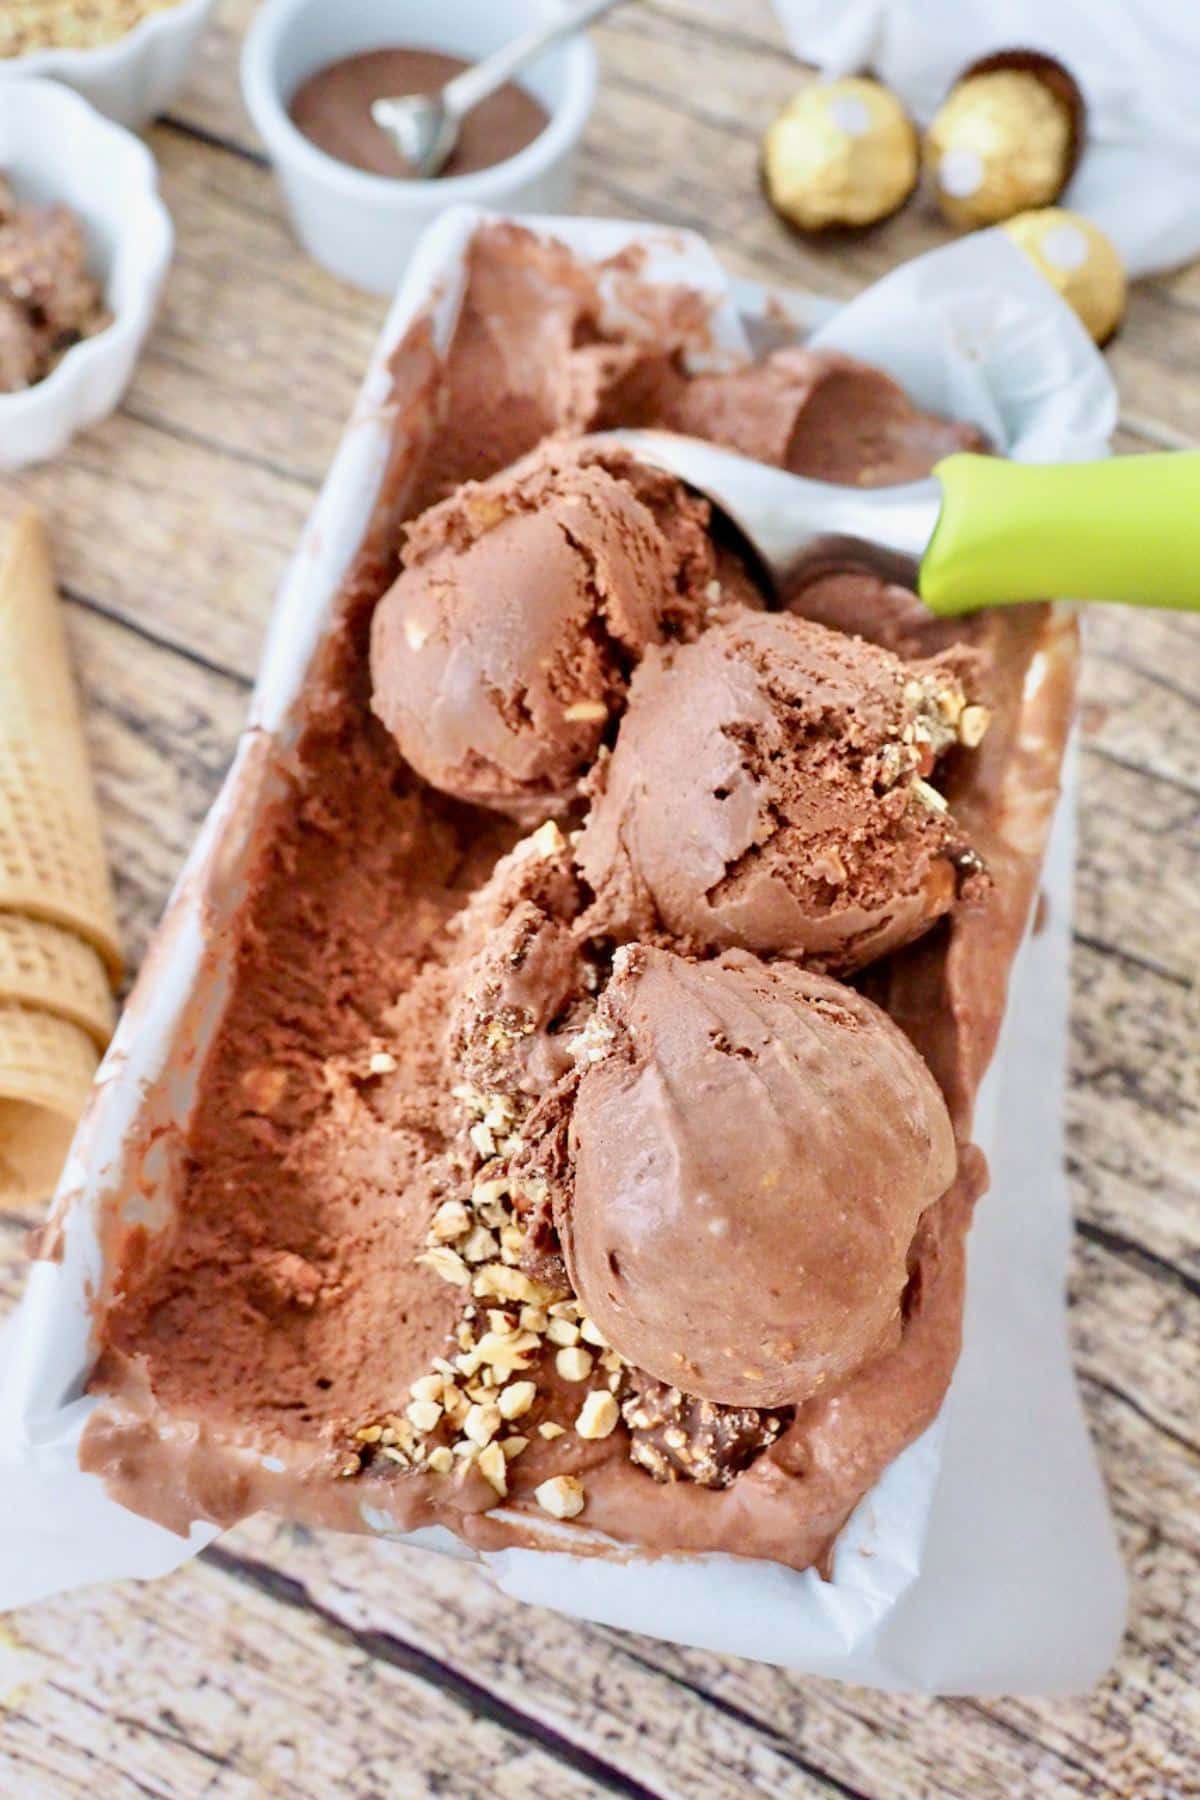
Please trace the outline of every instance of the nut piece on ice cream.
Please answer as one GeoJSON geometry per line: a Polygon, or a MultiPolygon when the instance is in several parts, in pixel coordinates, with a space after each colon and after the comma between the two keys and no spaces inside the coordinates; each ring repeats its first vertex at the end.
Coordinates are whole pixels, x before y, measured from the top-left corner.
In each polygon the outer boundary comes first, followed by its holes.
{"type": "Polygon", "coordinates": [[[571,799],[579,778],[595,756],[612,713],[622,707],[631,671],[647,647],[671,632],[686,632],[700,612],[710,553],[701,529],[708,511],[675,483],[672,507],[658,477],[645,487],[556,446],[483,483],[471,483],[420,517],[408,535],[402,572],[375,612],[371,644],[372,705],[414,770],[444,792],[526,818],[541,816],[571,799]]]}
{"type": "Polygon", "coordinates": [[[969,705],[954,667],[945,658],[908,664],[883,648],[786,614],[748,614],[713,627],[695,644],[650,653],[634,680],[625,717],[577,851],[578,865],[596,896],[588,927],[622,939],[651,937],[664,929],[692,946],[713,949],[736,946],[799,957],[835,972],[850,972],[919,936],[956,898],[959,868],[972,866],[942,796],[932,784],[938,758],[954,743],[978,743],[988,717],[982,707],[969,705]]]}
{"type": "Polygon", "coordinates": [[[570,1279],[587,1315],[628,1362],[689,1394],[736,1406],[770,1407],[796,1403],[845,1379],[894,1338],[907,1276],[907,1257],[920,1214],[948,1188],[957,1168],[953,1130],[940,1090],[912,1044],[879,1008],[852,989],[790,963],[767,964],[741,950],[698,964],[668,951],[633,945],[618,953],[596,1024],[608,1036],[608,1052],[581,1068],[568,1127],[566,1177],[556,1185],[555,1218],[570,1279]]]}

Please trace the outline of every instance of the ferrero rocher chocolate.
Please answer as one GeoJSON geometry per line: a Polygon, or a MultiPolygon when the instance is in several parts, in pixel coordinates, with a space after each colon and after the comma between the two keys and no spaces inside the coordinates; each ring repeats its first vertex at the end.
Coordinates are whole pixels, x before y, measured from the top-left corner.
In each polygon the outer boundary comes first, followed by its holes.
{"type": "Polygon", "coordinates": [[[1031,51],[999,52],[972,65],[957,82],[926,132],[922,158],[941,210],[949,223],[968,228],[995,224],[1023,210],[1049,205],[1061,194],[1073,171],[1081,145],[1084,112],[1081,91],[1067,70],[1054,59],[1031,51]]]}
{"type": "Polygon", "coordinates": [[[1087,219],[1065,209],[1047,208],[1020,213],[1005,223],[1004,230],[1067,301],[1096,342],[1103,345],[1117,328],[1125,308],[1126,278],[1119,254],[1107,236],[1087,219]]]}
{"type": "Polygon", "coordinates": [[[839,226],[865,226],[884,218],[901,206],[914,188],[918,171],[918,144],[915,129],[899,100],[881,84],[866,78],[847,78],[829,82],[814,81],[801,89],[768,129],[764,144],[764,178],[770,202],[785,219],[804,230],[816,231],[839,226]]]}

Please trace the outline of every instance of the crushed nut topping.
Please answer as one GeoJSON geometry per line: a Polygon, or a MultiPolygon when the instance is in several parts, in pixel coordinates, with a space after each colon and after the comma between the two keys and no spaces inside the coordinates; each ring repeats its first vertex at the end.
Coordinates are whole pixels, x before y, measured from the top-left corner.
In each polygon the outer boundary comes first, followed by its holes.
{"type": "Polygon", "coordinates": [[[563,1520],[578,1516],[584,1509],[586,1501],[583,1485],[577,1477],[566,1475],[559,1475],[542,1482],[534,1491],[534,1496],[539,1506],[554,1517],[563,1520]]]}
{"type": "Polygon", "coordinates": [[[987,707],[968,700],[959,677],[949,670],[933,670],[907,678],[902,694],[904,715],[898,740],[886,744],[877,756],[875,777],[878,789],[883,793],[903,782],[911,784],[914,798],[933,812],[945,813],[948,809],[943,796],[929,781],[940,758],[957,743],[974,750],[982,741],[991,719],[987,707]]]}
{"type": "Polygon", "coordinates": [[[587,1397],[576,1419],[575,1430],[578,1436],[585,1439],[602,1439],[609,1436],[617,1424],[620,1414],[616,1399],[612,1393],[606,1390],[593,1390],[587,1397]]]}
{"type": "Polygon", "coordinates": [[[569,1382],[581,1382],[587,1380],[592,1373],[593,1359],[592,1354],[580,1345],[558,1350],[555,1359],[555,1368],[561,1378],[569,1382]]]}

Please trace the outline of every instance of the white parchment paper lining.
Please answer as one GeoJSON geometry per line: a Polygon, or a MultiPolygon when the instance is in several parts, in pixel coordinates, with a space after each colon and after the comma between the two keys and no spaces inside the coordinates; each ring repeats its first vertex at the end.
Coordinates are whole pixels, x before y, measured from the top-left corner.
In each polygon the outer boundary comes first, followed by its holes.
{"type": "MultiPolygon", "coordinates": [[[[983,1092],[978,1131],[994,1174],[972,1235],[964,1354],[941,1418],[890,1468],[839,1538],[833,1581],[731,1557],[616,1561],[516,1549],[484,1558],[507,1593],[589,1619],[860,1683],[943,1692],[1056,1692],[1089,1685],[1108,1664],[1124,1621],[1124,1580],[1071,1372],[1062,1294],[1071,1221],[1060,1156],[1072,854],[1071,806],[1062,807],[1047,873],[1049,924],[1019,959],[1001,1050],[983,1092]]],[[[238,860],[230,814],[257,734],[285,733],[343,573],[363,536],[383,466],[390,431],[388,356],[415,317],[434,305],[440,344],[447,343],[462,293],[463,251],[480,214],[455,208],[428,232],[391,311],[352,419],[276,603],[246,735],[168,908],[148,975],[133,994],[62,1180],[66,1235],[61,1260],[36,1263],[0,1358],[0,1608],[89,1582],[166,1574],[215,1537],[214,1528],[197,1523],[186,1541],[124,1510],[76,1462],[88,1411],[89,1295],[102,1284],[99,1201],[124,1187],[124,1157],[132,1126],[153,1106],[185,1118],[195,1087],[169,1059],[206,945],[195,880],[220,848],[234,908],[238,860]]],[[[897,271],[838,313],[805,296],[777,297],[822,340],[888,367],[925,406],[976,420],[997,444],[1026,461],[1103,455],[1116,412],[1106,368],[1072,315],[1001,235],[989,232],[944,248],[897,271]]],[[[715,296],[718,345],[737,354],[745,342],[738,304],[764,305],[764,295],[729,283],[705,244],[690,235],[598,220],[530,220],[593,259],[642,242],[651,279],[690,283],[715,296]]],[[[224,988],[209,978],[211,992],[199,1047],[218,1025],[224,988]]],[[[448,1532],[420,1534],[431,1547],[462,1551],[448,1532]]],[[[386,1539],[388,1515],[371,1511],[365,1521],[386,1539]]]]}

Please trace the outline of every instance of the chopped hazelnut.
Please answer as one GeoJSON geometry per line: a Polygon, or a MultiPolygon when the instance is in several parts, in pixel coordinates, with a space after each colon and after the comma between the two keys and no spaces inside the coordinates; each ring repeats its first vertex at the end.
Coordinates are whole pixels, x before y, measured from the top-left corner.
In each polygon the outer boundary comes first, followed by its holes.
{"type": "Polygon", "coordinates": [[[539,1436],[548,1441],[552,1441],[565,1434],[565,1427],[556,1422],[547,1420],[538,1425],[539,1436]]]}
{"type": "Polygon", "coordinates": [[[499,1263],[485,1265],[475,1274],[473,1292],[477,1297],[486,1298],[493,1297],[505,1300],[540,1304],[546,1296],[546,1290],[519,1269],[509,1267],[499,1263]]]}
{"type": "Polygon", "coordinates": [[[528,840],[531,851],[540,858],[545,859],[561,854],[567,848],[566,841],[560,828],[554,821],[547,821],[533,832],[528,840]]]}
{"type": "Polygon", "coordinates": [[[498,1409],[503,1419],[510,1421],[522,1416],[529,1411],[535,1400],[537,1391],[536,1384],[528,1380],[510,1383],[500,1391],[497,1400],[498,1409]]]}
{"type": "Polygon", "coordinates": [[[288,1081],[287,1072],[282,1068],[265,1066],[247,1069],[240,1078],[240,1084],[248,1106],[253,1111],[264,1114],[270,1113],[283,1097],[288,1081]]]}
{"type": "Polygon", "coordinates": [[[482,1208],[503,1200],[508,1196],[509,1184],[507,1178],[493,1178],[476,1183],[472,1191],[472,1203],[477,1208],[482,1208]]]}
{"type": "Polygon", "coordinates": [[[481,1473],[500,1497],[504,1497],[507,1492],[506,1457],[500,1444],[489,1442],[479,1455],[478,1466],[481,1473]]]}
{"type": "Polygon", "coordinates": [[[588,1394],[575,1423],[575,1430],[578,1436],[587,1439],[602,1439],[611,1434],[619,1419],[619,1408],[612,1393],[602,1390],[597,1390],[588,1394]]]}
{"type": "Polygon", "coordinates": [[[495,1155],[496,1146],[491,1128],[481,1119],[471,1126],[468,1135],[472,1144],[480,1156],[486,1160],[495,1155]]]}
{"type": "Polygon", "coordinates": [[[461,1429],[464,1420],[469,1409],[468,1397],[457,1387],[447,1384],[443,1394],[443,1407],[452,1424],[461,1429]]]}
{"type": "Polygon", "coordinates": [[[443,1408],[436,1400],[414,1400],[405,1410],[405,1415],[416,1430],[424,1434],[434,1431],[442,1416],[443,1408]]]}
{"type": "Polygon", "coordinates": [[[593,1356],[579,1345],[558,1350],[555,1360],[555,1367],[560,1377],[566,1381],[577,1382],[586,1380],[592,1372],[593,1356]]]}
{"type": "Polygon", "coordinates": [[[924,779],[916,778],[912,785],[913,792],[917,799],[931,811],[945,814],[948,810],[948,803],[943,795],[924,779]]]}
{"type": "Polygon", "coordinates": [[[495,1370],[498,1376],[505,1378],[515,1370],[527,1367],[529,1356],[540,1348],[539,1340],[530,1333],[500,1333],[488,1332],[480,1341],[477,1347],[471,1352],[472,1366],[463,1370],[463,1374],[474,1374],[476,1369],[485,1365],[495,1370]]]}
{"type": "Polygon", "coordinates": [[[417,1256],[416,1263],[428,1266],[444,1281],[453,1285],[466,1287],[470,1281],[470,1272],[465,1262],[455,1251],[446,1246],[438,1245],[427,1249],[417,1256]]]}
{"type": "Polygon", "coordinates": [[[440,1474],[449,1473],[453,1467],[453,1455],[448,1446],[440,1445],[430,1451],[427,1460],[427,1467],[434,1472],[440,1474]]]}
{"type": "Polygon", "coordinates": [[[964,708],[958,721],[958,732],[960,740],[967,748],[975,749],[981,743],[990,723],[990,715],[987,708],[977,704],[970,704],[964,708]]]}
{"type": "Polygon", "coordinates": [[[470,1406],[463,1424],[463,1433],[480,1447],[489,1444],[500,1429],[501,1417],[498,1407],[493,1404],[481,1404],[477,1403],[470,1406]]]}
{"type": "Polygon", "coordinates": [[[579,1328],[568,1319],[553,1316],[549,1321],[545,1334],[549,1342],[559,1347],[565,1348],[578,1343],[580,1336],[579,1328]]]}
{"type": "Polygon", "coordinates": [[[534,1491],[534,1497],[543,1510],[560,1520],[573,1518],[582,1512],[586,1503],[584,1489],[577,1477],[561,1475],[553,1477],[540,1484],[534,1491]]]}
{"type": "Polygon", "coordinates": [[[497,1254],[497,1240],[493,1233],[483,1225],[476,1225],[461,1247],[461,1254],[468,1263],[475,1264],[487,1262],[497,1254]]]}
{"type": "Polygon", "coordinates": [[[439,1244],[451,1243],[467,1234],[471,1229],[472,1222],[470,1212],[463,1202],[452,1199],[444,1202],[439,1206],[431,1221],[430,1234],[439,1244]]]}

